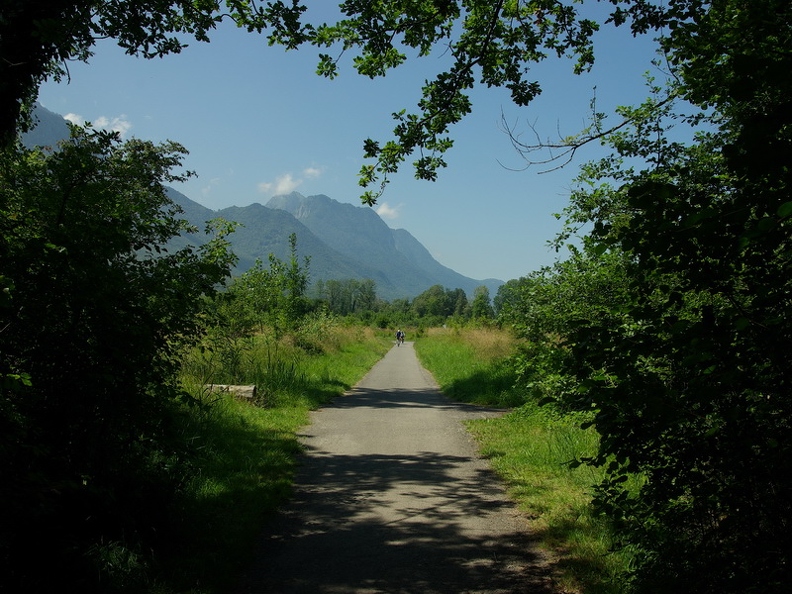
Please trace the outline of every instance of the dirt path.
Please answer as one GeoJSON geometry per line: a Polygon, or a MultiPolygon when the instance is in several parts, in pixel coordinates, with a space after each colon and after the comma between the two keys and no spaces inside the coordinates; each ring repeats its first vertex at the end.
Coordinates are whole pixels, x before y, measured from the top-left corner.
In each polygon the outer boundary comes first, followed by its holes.
{"type": "Polygon", "coordinates": [[[490,416],[498,412],[449,402],[438,390],[432,376],[420,366],[410,342],[392,349],[353,390],[313,414],[302,438],[307,449],[295,486],[295,496],[266,533],[256,565],[244,578],[239,594],[280,593],[443,593],[551,593],[547,562],[533,547],[523,518],[505,496],[502,486],[475,452],[475,446],[462,424],[462,420],[490,416]]]}

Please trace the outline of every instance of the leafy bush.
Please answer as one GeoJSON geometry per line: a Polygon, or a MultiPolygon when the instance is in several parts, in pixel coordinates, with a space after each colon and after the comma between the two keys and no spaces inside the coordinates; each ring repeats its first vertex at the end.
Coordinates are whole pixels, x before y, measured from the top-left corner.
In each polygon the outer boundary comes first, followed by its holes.
{"type": "Polygon", "coordinates": [[[181,353],[200,333],[199,311],[202,295],[210,295],[228,273],[233,260],[221,236],[197,252],[188,248],[170,253],[159,247],[184,229],[176,208],[165,196],[163,183],[182,179],[170,171],[179,166],[183,149],[172,142],[157,146],[137,140],[121,144],[114,135],[75,130],[72,140],[52,154],[12,147],[0,154],[0,273],[6,289],[0,308],[0,373],[5,379],[0,388],[0,504],[4,511],[0,537],[0,566],[7,587],[14,591],[52,591],[67,583],[83,592],[143,589],[150,551],[172,527],[171,502],[190,474],[185,449],[174,429],[183,395],[177,375],[181,353]]]}
{"type": "Polygon", "coordinates": [[[763,68],[761,55],[774,55],[775,35],[788,30],[783,11],[757,21],[752,8],[720,14],[726,3],[704,19],[711,27],[705,35],[723,35],[748,52],[743,63],[724,61],[721,52],[699,45],[705,56],[685,63],[688,47],[678,46],[683,84],[662,90],[638,107],[619,110],[626,123],[608,137],[615,154],[586,166],[567,213],[570,230],[584,226],[592,230],[573,259],[509,287],[501,314],[538,345],[538,359],[525,359],[525,381],[554,399],[564,409],[593,415],[591,423],[601,436],[598,452],[587,460],[607,471],[594,500],[614,522],[623,546],[637,552],[631,588],[636,592],[764,593],[785,591],[789,584],[792,541],[786,526],[791,515],[792,487],[788,433],[792,425],[792,410],[786,389],[792,380],[787,359],[792,333],[789,316],[791,183],[789,166],[775,157],[791,145],[787,77],[753,77],[744,66],[763,68]],[[687,145],[675,140],[681,122],[700,127],[687,145]],[[700,108],[684,117],[672,100],[682,95],[700,108]],[[638,490],[628,487],[637,473],[645,479],[638,490]],[[740,99],[719,91],[729,87],[740,99]]]}

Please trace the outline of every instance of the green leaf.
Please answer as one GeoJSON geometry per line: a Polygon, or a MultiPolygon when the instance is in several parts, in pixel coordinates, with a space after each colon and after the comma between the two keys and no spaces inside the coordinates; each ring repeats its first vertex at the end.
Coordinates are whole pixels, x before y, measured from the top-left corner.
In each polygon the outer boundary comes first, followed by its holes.
{"type": "Polygon", "coordinates": [[[792,215],[792,201],[783,203],[777,210],[777,215],[782,218],[786,218],[792,215]]]}

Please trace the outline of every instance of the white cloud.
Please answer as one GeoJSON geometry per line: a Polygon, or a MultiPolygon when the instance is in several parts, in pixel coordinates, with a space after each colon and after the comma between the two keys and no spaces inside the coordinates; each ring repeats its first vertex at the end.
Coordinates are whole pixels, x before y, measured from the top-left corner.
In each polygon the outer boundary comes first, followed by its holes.
{"type": "MultiPolygon", "coordinates": [[[[123,115],[116,117],[110,118],[106,116],[99,116],[90,123],[94,129],[98,129],[118,132],[123,139],[132,127],[131,122],[123,115]]],[[[73,113],[69,113],[62,117],[75,125],[82,126],[86,123],[86,119],[81,115],[73,113]]]]}
{"type": "Polygon", "coordinates": [[[94,127],[120,133],[119,134],[123,139],[126,135],[132,127],[132,123],[127,120],[125,114],[117,117],[109,118],[105,116],[101,116],[93,122],[94,127]]]}
{"type": "Polygon", "coordinates": [[[70,122],[76,125],[82,125],[85,123],[85,119],[81,116],[73,113],[69,113],[62,117],[70,122]]]}
{"type": "Polygon", "coordinates": [[[209,180],[208,184],[204,186],[201,190],[202,196],[207,197],[209,196],[214,188],[220,184],[221,178],[216,177],[209,180]]]}
{"type": "Polygon", "coordinates": [[[324,173],[324,169],[320,167],[307,167],[301,171],[301,177],[296,177],[291,173],[286,173],[277,177],[274,182],[262,182],[257,185],[259,192],[263,194],[274,195],[288,194],[296,190],[307,179],[315,179],[319,177],[324,173]]]}
{"type": "Polygon", "coordinates": [[[290,172],[277,177],[274,183],[266,182],[262,182],[258,184],[258,188],[261,193],[275,195],[286,194],[290,193],[302,184],[302,180],[294,178],[290,172]]]}
{"type": "Polygon", "coordinates": [[[390,206],[387,202],[383,202],[378,205],[376,210],[377,214],[383,219],[394,220],[400,216],[400,211],[403,205],[399,205],[394,207],[390,206]]]}

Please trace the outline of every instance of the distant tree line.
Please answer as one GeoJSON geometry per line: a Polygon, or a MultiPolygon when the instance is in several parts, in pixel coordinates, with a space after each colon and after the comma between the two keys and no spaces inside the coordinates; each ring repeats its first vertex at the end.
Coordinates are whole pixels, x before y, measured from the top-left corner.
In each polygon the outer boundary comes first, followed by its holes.
{"type": "Polygon", "coordinates": [[[412,299],[401,298],[388,301],[378,297],[376,282],[371,279],[320,279],[310,286],[310,258],[305,258],[301,263],[297,256],[297,236],[293,233],[290,237],[291,255],[287,261],[282,261],[271,254],[266,264],[259,259],[251,269],[229,281],[227,288],[218,292],[211,302],[212,327],[230,341],[253,335],[271,332],[277,338],[286,333],[295,333],[309,316],[327,316],[375,326],[384,329],[399,326],[428,327],[448,324],[495,323],[496,313],[487,286],[476,287],[471,301],[462,288],[449,289],[438,284],[430,287],[412,299]]]}
{"type": "Polygon", "coordinates": [[[472,320],[481,322],[494,320],[495,314],[488,288],[482,285],[475,289],[472,302],[462,288],[448,289],[437,283],[412,299],[402,298],[389,301],[378,298],[376,294],[376,283],[372,280],[343,279],[343,280],[318,280],[310,292],[313,297],[313,308],[324,308],[330,313],[341,316],[353,316],[367,323],[372,323],[382,328],[404,325],[421,326],[435,326],[450,323],[465,323],[472,320]]]}

